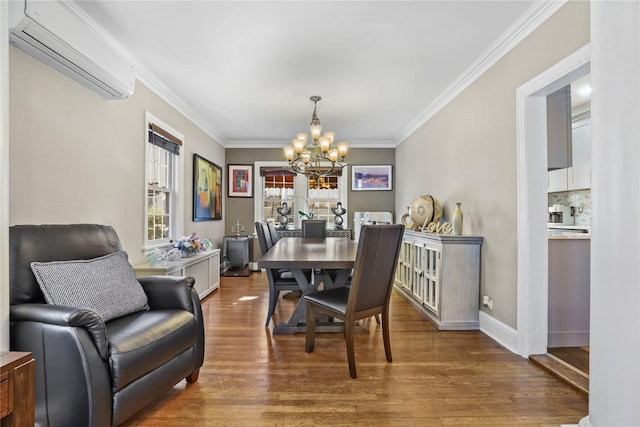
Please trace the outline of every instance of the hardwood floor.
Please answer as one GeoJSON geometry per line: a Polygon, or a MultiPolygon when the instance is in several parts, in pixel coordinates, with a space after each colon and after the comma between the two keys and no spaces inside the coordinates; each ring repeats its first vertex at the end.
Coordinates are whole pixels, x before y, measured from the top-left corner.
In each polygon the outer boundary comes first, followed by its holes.
{"type": "Polygon", "coordinates": [[[272,336],[273,322],[284,322],[298,300],[281,298],[269,329],[263,327],[269,298],[265,274],[255,273],[248,277],[223,277],[220,288],[202,302],[206,326],[206,344],[205,361],[196,384],[181,382],[122,426],[320,426],[554,426],[576,423],[588,413],[588,402],[585,396],[527,360],[508,351],[479,331],[438,331],[399,295],[392,295],[390,331],[393,363],[385,360],[381,329],[372,318],[360,322],[363,327],[355,337],[357,380],[349,378],[344,339],[340,333],[317,335],[314,353],[305,353],[304,335],[272,336]]]}
{"type": "Polygon", "coordinates": [[[559,347],[557,348],[548,348],[548,353],[564,361],[578,370],[588,375],[589,373],[589,347],[559,347]]]}

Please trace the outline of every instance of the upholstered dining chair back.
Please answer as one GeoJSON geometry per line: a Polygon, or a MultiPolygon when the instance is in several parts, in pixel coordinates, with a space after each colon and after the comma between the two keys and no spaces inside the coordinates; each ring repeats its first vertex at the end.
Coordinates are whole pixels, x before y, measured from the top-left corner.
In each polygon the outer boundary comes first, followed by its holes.
{"type": "Polygon", "coordinates": [[[270,237],[272,245],[276,243],[279,239],[276,228],[275,223],[275,222],[272,218],[268,218],[266,222],[268,227],[270,237]]]}
{"type": "MultiPolygon", "coordinates": [[[[269,303],[265,326],[268,327],[276,307],[279,295],[281,291],[299,290],[299,286],[290,271],[266,268],[266,272],[269,285],[269,303]]],[[[255,223],[256,234],[257,233],[262,255],[272,248],[272,244],[269,232],[269,227],[267,223],[259,221],[255,223]]]]}
{"type": "Polygon", "coordinates": [[[387,305],[391,294],[403,233],[403,227],[395,225],[388,226],[363,226],[352,278],[347,310],[352,310],[356,313],[387,305]],[[367,233],[363,233],[365,227],[367,233]]]}
{"type": "Polygon", "coordinates": [[[261,250],[261,254],[264,255],[273,245],[270,235],[267,223],[259,221],[255,223],[255,227],[258,238],[259,245],[261,250]]]}
{"type": "Polygon", "coordinates": [[[326,220],[302,220],[302,238],[325,238],[326,234],[326,220]]]}
{"type": "Polygon", "coordinates": [[[328,289],[304,296],[306,303],[306,352],[312,352],[315,344],[315,334],[316,312],[321,312],[344,321],[344,330],[350,374],[352,378],[357,378],[353,340],[353,329],[355,321],[382,313],[382,333],[387,361],[392,362],[389,334],[389,302],[405,225],[366,225],[362,227],[355,261],[354,270],[350,287],[328,289]]]}

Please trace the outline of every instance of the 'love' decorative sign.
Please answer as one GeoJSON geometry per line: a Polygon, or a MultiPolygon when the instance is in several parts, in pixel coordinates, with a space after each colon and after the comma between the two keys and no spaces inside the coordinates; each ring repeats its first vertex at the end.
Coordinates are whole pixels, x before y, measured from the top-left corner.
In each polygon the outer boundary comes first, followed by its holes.
{"type": "Polygon", "coordinates": [[[429,222],[428,224],[426,220],[422,227],[422,232],[425,233],[449,234],[453,234],[453,226],[451,222],[444,222],[440,224],[435,222],[429,222]]]}

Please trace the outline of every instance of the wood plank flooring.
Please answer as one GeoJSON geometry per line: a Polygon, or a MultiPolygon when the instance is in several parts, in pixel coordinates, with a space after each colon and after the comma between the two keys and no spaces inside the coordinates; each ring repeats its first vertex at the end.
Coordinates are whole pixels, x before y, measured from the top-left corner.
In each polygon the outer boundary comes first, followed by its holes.
{"type": "MultiPolygon", "coordinates": [[[[585,396],[527,360],[508,351],[479,331],[438,331],[400,296],[393,292],[390,329],[393,363],[386,362],[381,330],[372,317],[361,322],[362,330],[354,337],[358,377],[355,381],[349,377],[344,340],[340,333],[318,335],[314,352],[307,354],[304,349],[304,335],[272,336],[273,322],[268,329],[264,327],[268,298],[266,275],[255,273],[248,277],[222,277],[220,288],[202,302],[206,331],[205,363],[195,384],[179,383],[123,425],[127,427],[196,426],[556,426],[576,423],[588,413],[588,402],[585,396]]],[[[283,323],[293,310],[296,300],[281,298],[273,320],[283,323]]]]}
{"type": "Polygon", "coordinates": [[[578,370],[588,375],[589,373],[589,347],[559,347],[557,348],[548,348],[548,353],[564,361],[578,370]]]}

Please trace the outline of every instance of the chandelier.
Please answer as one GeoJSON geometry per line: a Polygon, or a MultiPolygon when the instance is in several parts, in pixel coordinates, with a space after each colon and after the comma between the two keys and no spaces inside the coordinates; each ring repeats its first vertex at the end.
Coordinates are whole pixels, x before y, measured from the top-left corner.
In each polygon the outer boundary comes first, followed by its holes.
{"type": "Polygon", "coordinates": [[[310,126],[311,144],[307,146],[307,139],[308,135],[305,133],[298,133],[296,138],[292,140],[293,145],[284,147],[285,156],[292,170],[298,173],[317,178],[330,175],[334,172],[348,165],[345,159],[348,149],[348,144],[345,142],[340,142],[335,145],[333,144],[335,132],[322,132],[322,127],[317,116],[317,102],[321,100],[321,96],[313,96],[309,98],[314,104],[314,109],[310,126]]]}

